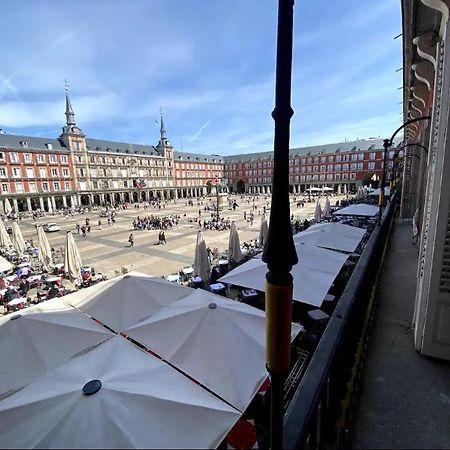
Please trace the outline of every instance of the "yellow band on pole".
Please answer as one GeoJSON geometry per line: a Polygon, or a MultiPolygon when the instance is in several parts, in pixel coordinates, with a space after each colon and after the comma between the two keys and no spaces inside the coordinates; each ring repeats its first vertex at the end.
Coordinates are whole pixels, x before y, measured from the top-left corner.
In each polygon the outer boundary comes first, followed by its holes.
{"type": "Polygon", "coordinates": [[[379,196],[379,200],[378,204],[379,206],[383,206],[384,204],[384,189],[381,189],[380,192],[379,196]]]}
{"type": "Polygon", "coordinates": [[[284,286],[276,286],[270,283],[266,282],[266,346],[266,360],[269,371],[283,373],[288,371],[290,365],[291,343],[292,302],[292,296],[293,290],[292,285],[284,286]]]}

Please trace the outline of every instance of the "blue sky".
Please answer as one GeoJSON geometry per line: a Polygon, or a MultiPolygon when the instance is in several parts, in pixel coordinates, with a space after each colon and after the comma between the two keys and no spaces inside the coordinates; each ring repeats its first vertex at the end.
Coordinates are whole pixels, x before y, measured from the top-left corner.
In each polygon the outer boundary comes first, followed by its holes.
{"type": "MultiPolygon", "coordinates": [[[[277,7],[276,0],[30,0],[17,2],[2,2],[2,57],[0,68],[0,127],[12,134],[58,137],[64,121],[64,78],[69,81],[71,98],[77,123],[89,137],[137,143],[157,144],[159,107],[163,107],[168,137],[177,149],[202,153],[228,154],[270,150],[273,146],[273,121],[270,115],[274,104],[274,83],[277,7]]],[[[400,0],[296,0],[294,16],[294,49],[292,105],[295,112],[291,124],[291,147],[320,144],[379,136],[387,138],[400,123],[402,72],[395,71],[402,66],[401,39],[392,39],[401,32],[400,0]]]]}

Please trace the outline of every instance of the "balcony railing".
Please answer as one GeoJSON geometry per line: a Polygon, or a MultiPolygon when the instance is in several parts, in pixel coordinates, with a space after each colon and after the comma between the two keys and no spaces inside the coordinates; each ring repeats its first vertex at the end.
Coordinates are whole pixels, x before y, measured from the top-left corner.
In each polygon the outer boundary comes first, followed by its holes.
{"type": "Polygon", "coordinates": [[[284,448],[296,449],[345,448],[352,414],[352,407],[359,384],[367,330],[371,318],[372,306],[388,240],[393,222],[396,205],[395,195],[384,211],[381,226],[376,228],[368,241],[340,299],[333,313],[286,413],[284,435],[284,448]]]}

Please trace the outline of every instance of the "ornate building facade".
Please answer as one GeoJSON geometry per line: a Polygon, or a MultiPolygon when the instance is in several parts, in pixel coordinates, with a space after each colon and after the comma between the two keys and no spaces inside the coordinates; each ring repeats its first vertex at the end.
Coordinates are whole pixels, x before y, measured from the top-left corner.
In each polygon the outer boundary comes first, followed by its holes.
{"type": "MultiPolygon", "coordinates": [[[[161,116],[159,144],[154,146],[93,139],[87,137],[76,123],[74,111],[66,89],[66,123],[59,138],[52,139],[0,134],[0,170],[1,198],[8,198],[16,211],[34,210],[38,209],[50,211],[68,206],[73,207],[81,205],[102,205],[148,201],[153,198],[172,199],[201,196],[207,194],[216,180],[226,180],[227,191],[241,193],[270,193],[273,168],[273,152],[247,154],[227,156],[198,154],[176,151],[167,137],[163,117],[161,116]]],[[[292,149],[290,161],[290,177],[291,193],[303,192],[310,187],[331,187],[337,192],[354,192],[366,176],[380,178],[383,165],[382,139],[368,139],[341,143],[292,149]]],[[[390,179],[393,163],[394,149],[388,155],[386,179],[390,179]]]]}

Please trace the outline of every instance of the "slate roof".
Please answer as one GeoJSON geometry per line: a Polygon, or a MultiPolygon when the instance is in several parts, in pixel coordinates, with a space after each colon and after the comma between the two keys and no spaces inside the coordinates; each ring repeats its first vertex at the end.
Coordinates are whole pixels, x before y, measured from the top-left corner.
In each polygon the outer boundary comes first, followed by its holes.
{"type": "Polygon", "coordinates": [[[46,148],[46,144],[52,144],[53,150],[68,151],[62,144],[58,139],[27,136],[6,134],[0,134],[0,147],[4,148],[19,149],[37,149],[45,151],[53,151],[46,148]],[[19,143],[22,141],[27,142],[28,146],[24,147],[19,143]]]}
{"type": "Polygon", "coordinates": [[[86,138],[86,145],[88,146],[88,150],[102,152],[109,151],[112,153],[119,151],[118,153],[141,154],[148,155],[161,156],[155,147],[150,145],[136,144],[125,143],[112,141],[102,140],[96,139],[86,138]]]}
{"type": "Polygon", "coordinates": [[[183,161],[189,161],[210,162],[214,159],[218,162],[224,162],[225,158],[224,156],[218,155],[197,154],[195,153],[180,151],[174,151],[173,153],[174,157],[174,161],[179,161],[181,156],[183,161]]]}
{"type": "MultiPolygon", "coordinates": [[[[290,155],[293,156],[318,155],[322,153],[351,152],[349,151],[365,151],[378,149],[383,149],[383,139],[367,139],[361,140],[312,146],[290,149],[290,155]]],[[[267,151],[265,152],[260,152],[225,156],[225,161],[246,161],[273,158],[273,151],[267,151]]],[[[399,137],[399,138],[394,139],[394,146],[398,145],[402,140],[403,138],[399,137]]]]}

